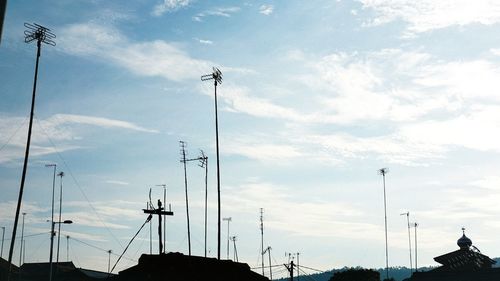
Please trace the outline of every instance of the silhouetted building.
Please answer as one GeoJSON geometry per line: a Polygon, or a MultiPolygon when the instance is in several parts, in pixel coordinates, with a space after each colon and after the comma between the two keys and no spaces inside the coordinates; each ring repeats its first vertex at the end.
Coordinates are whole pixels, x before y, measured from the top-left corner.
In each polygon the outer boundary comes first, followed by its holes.
{"type": "Polygon", "coordinates": [[[334,273],[334,275],[328,280],[331,281],[361,281],[359,280],[366,281],[380,281],[380,273],[376,271],[371,269],[366,269],[352,268],[347,270],[334,273]]]}
{"type": "Polygon", "coordinates": [[[456,242],[460,249],[434,258],[435,261],[441,264],[441,266],[427,272],[417,272],[413,274],[411,278],[405,280],[418,281],[449,281],[481,281],[500,280],[500,268],[492,268],[492,265],[496,263],[496,261],[481,253],[479,249],[473,245],[471,240],[465,235],[464,229],[462,229],[464,233],[462,237],[456,242]]]}
{"type": "MultiPolygon", "coordinates": [[[[62,280],[67,281],[89,281],[104,280],[108,277],[108,273],[78,268],[71,262],[61,262],[57,263],[53,263],[53,280],[58,281],[62,280]]],[[[51,263],[46,262],[42,263],[25,263],[19,268],[18,275],[20,277],[14,280],[28,281],[49,280],[50,264],[51,263]]]]}
{"type": "MultiPolygon", "coordinates": [[[[8,261],[2,258],[0,258],[0,281],[7,280],[8,277],[9,265],[8,261]]],[[[15,276],[17,278],[18,267],[14,265],[12,265],[12,270],[13,276],[15,276]]]]}
{"type": "Polygon", "coordinates": [[[138,265],[129,268],[119,272],[117,280],[122,281],[136,281],[159,280],[179,281],[204,280],[216,281],[221,280],[254,281],[268,281],[269,279],[251,270],[247,264],[243,263],[234,262],[230,260],[218,260],[215,258],[208,258],[196,256],[189,256],[178,253],[168,253],[157,255],[148,255],[144,254],[140,257],[138,265]]]}

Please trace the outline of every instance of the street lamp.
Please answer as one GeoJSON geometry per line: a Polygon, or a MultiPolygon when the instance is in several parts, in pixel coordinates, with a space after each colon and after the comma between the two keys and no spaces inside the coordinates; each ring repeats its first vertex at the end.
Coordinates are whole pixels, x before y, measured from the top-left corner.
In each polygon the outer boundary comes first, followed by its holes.
{"type": "MultiPolygon", "coordinates": [[[[59,224],[59,227],[61,223],[62,224],[71,224],[74,222],[71,220],[64,220],[66,221],[58,222],[52,222],[52,229],[53,231],[55,227],[55,224],[59,224]]],[[[53,258],[51,254],[50,259],[50,274],[49,281],[52,281],[53,273],[53,258]]],[[[53,243],[55,241],[53,241],[55,234],[52,230],[51,236],[51,251],[52,253],[53,243]]],[[[58,228],[60,229],[60,227],[58,228]]]]}

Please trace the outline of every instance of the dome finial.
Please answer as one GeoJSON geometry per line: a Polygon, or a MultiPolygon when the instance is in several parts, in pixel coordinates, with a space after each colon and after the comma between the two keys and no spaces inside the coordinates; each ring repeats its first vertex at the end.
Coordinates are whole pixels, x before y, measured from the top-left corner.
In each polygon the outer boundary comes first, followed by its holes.
{"type": "Polygon", "coordinates": [[[467,236],[466,238],[465,231],[465,227],[462,227],[463,235],[459,240],[458,238],[457,244],[460,248],[461,249],[468,249],[472,246],[472,242],[467,236]]]}

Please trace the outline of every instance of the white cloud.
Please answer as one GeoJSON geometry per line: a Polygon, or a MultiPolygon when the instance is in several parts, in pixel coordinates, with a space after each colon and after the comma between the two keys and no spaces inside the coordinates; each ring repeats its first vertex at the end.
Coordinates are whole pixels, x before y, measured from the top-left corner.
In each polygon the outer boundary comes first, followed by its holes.
{"type": "Polygon", "coordinates": [[[187,6],[190,4],[191,0],[163,0],[163,2],[158,4],[153,8],[152,15],[156,16],[160,16],[167,12],[171,12],[187,6]]]}
{"type": "Polygon", "coordinates": [[[201,44],[209,45],[213,45],[213,41],[209,40],[200,39],[198,38],[193,38],[193,39],[201,44]]]}
{"type": "Polygon", "coordinates": [[[431,0],[423,0],[419,1],[405,0],[396,1],[388,0],[359,0],[363,5],[363,9],[373,9],[376,14],[375,18],[368,22],[368,25],[379,25],[398,20],[403,20],[409,24],[408,29],[408,33],[420,33],[452,26],[462,26],[474,23],[489,25],[500,22],[500,2],[488,0],[441,0],[437,1],[431,0]]]}
{"type": "MultiPolygon", "coordinates": [[[[33,126],[32,141],[30,151],[30,156],[40,156],[77,149],[81,148],[79,141],[83,132],[81,125],[91,126],[105,128],[114,128],[130,130],[142,132],[157,133],[157,130],[148,129],[126,121],[112,119],[99,117],[69,114],[57,114],[42,120],[35,118],[33,126]],[[57,142],[57,148],[53,146],[52,142],[57,142]]],[[[0,152],[0,163],[5,163],[13,161],[22,157],[26,141],[28,124],[24,118],[16,117],[4,117],[0,119],[0,129],[3,133],[0,137],[0,143],[4,144],[0,152]]]]}
{"type": "Polygon", "coordinates": [[[130,71],[139,75],[164,77],[170,80],[178,81],[199,76],[199,73],[211,69],[212,63],[208,61],[193,59],[186,53],[177,47],[164,41],[159,40],[144,42],[131,42],[114,27],[98,25],[91,23],[84,24],[74,24],[61,29],[59,38],[58,47],[63,51],[70,54],[92,57],[96,57],[116,64],[126,68],[130,71]],[[87,40],[80,40],[83,35],[87,40]]]}
{"type": "Polygon", "coordinates": [[[209,16],[228,17],[228,18],[232,16],[235,13],[239,12],[242,9],[239,7],[218,7],[199,13],[192,17],[193,20],[199,22],[203,21],[203,18],[209,16]]]}
{"type": "Polygon", "coordinates": [[[267,138],[259,138],[253,137],[252,141],[247,134],[245,137],[234,137],[227,141],[223,153],[241,155],[251,159],[255,159],[264,162],[279,162],[286,163],[286,160],[290,160],[304,155],[297,149],[298,148],[288,144],[282,144],[272,143],[263,140],[267,138]]]}
{"type": "Polygon", "coordinates": [[[259,13],[266,15],[269,15],[273,13],[274,7],[273,5],[269,5],[263,4],[265,5],[261,5],[259,9],[259,13]]]}
{"type": "Polygon", "coordinates": [[[120,185],[125,186],[130,184],[127,182],[116,180],[108,180],[104,182],[115,185],[120,185]]]}

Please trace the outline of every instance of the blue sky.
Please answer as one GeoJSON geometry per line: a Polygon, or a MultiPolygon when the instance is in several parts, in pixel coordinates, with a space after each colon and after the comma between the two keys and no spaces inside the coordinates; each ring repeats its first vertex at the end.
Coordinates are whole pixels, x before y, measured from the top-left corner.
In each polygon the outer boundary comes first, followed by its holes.
{"type": "MultiPolygon", "coordinates": [[[[497,35],[500,19],[500,5],[490,1],[264,1],[207,1],[173,0],[96,1],[9,1],[0,48],[0,189],[0,224],[7,227],[6,238],[11,235],[25,146],[36,46],[23,43],[24,21],[47,25],[57,36],[57,47],[43,46],[40,68],[31,156],[22,210],[26,212],[26,235],[49,231],[52,170],[43,166],[53,162],[65,173],[63,217],[76,223],[63,227],[63,234],[119,254],[146,217],[141,212],[153,187],[153,200],[163,196],[158,184],[166,184],[175,216],[168,220],[168,251],[187,252],[183,173],[179,157],[179,140],[187,141],[189,157],[196,157],[200,148],[209,156],[209,255],[216,256],[215,135],[213,109],[213,84],[200,81],[200,76],[211,72],[213,65],[221,69],[225,78],[219,89],[222,213],[224,217],[232,216],[231,233],[236,235],[239,259],[256,267],[259,263],[259,208],[264,208],[265,245],[271,245],[276,263],[284,262],[284,252],[300,252],[301,264],[322,269],[345,266],[383,267],[385,263],[382,181],[376,170],[388,166],[387,187],[390,265],[408,265],[406,220],[399,214],[409,209],[412,221],[419,221],[419,265],[434,265],[433,257],[456,249],[462,226],[478,248],[490,256],[500,256],[498,212],[500,153],[500,39],[497,35]]],[[[188,171],[193,254],[203,255],[203,210],[204,170],[189,162],[188,171]]],[[[106,271],[108,254],[70,239],[70,257],[78,266],[106,271]]],[[[48,260],[49,234],[27,239],[26,263],[48,260]]],[[[131,265],[144,252],[149,252],[149,229],[145,229],[133,244],[119,270],[131,265]]],[[[226,239],[226,224],[221,238],[226,239]]]]}

